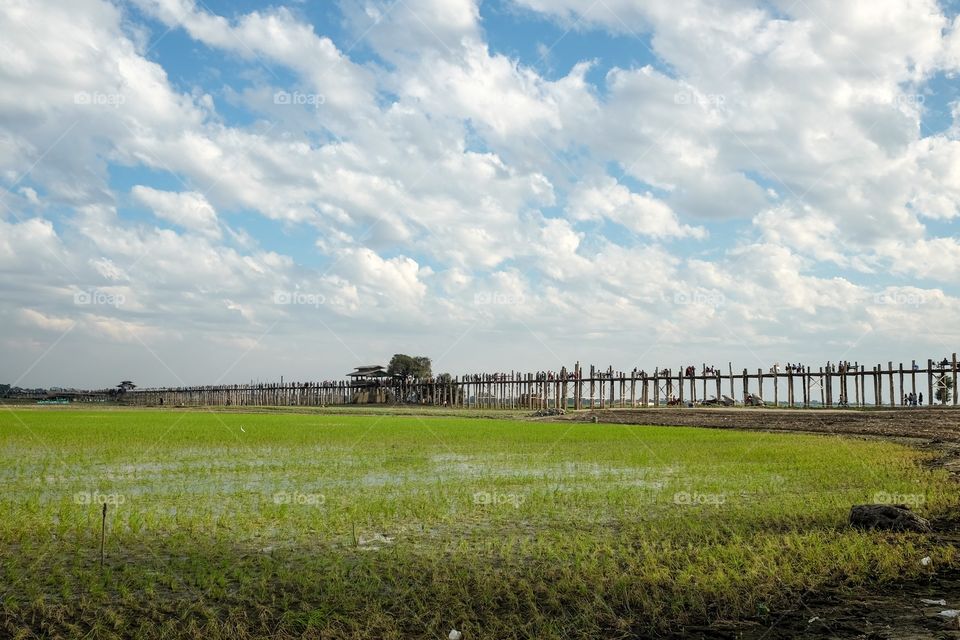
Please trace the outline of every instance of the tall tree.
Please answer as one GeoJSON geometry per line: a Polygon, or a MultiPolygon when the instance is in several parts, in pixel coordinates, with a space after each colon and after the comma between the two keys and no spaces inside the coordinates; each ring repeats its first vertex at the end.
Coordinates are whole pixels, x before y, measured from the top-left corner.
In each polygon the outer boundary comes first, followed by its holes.
{"type": "Polygon", "coordinates": [[[429,357],[421,356],[411,356],[404,354],[395,354],[388,365],[388,373],[395,376],[421,378],[426,378],[431,376],[432,372],[432,364],[429,357]]]}

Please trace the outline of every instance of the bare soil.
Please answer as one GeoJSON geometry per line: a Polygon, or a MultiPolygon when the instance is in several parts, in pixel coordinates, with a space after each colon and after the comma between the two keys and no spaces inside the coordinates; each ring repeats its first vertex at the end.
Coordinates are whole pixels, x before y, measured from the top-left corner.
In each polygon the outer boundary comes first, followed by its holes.
{"type": "Polygon", "coordinates": [[[596,416],[599,422],[671,426],[688,426],[750,430],[811,432],[850,436],[872,436],[960,442],[960,409],[932,408],[851,410],[829,409],[695,408],[608,409],[571,413],[558,419],[590,421],[596,416]]]}

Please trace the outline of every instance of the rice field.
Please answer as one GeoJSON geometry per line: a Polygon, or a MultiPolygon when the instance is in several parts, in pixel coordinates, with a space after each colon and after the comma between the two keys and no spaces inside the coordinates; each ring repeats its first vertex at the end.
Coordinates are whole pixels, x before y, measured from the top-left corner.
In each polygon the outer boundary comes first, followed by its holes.
{"type": "Polygon", "coordinates": [[[869,588],[958,564],[955,548],[926,535],[859,533],[845,526],[850,505],[886,499],[909,502],[933,519],[959,504],[955,485],[945,472],[924,467],[926,454],[894,443],[825,437],[682,428],[390,415],[247,414],[198,411],[20,410],[0,411],[0,636],[60,638],[444,638],[455,628],[465,638],[628,638],[721,621],[768,620],[811,590],[869,588]],[[108,506],[100,567],[102,505],[108,506]]]}

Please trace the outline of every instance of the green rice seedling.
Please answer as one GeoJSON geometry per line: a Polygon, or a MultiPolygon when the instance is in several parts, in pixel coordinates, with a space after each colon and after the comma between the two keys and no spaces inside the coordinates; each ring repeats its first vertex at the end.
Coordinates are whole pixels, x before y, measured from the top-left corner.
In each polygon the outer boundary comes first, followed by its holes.
{"type": "Polygon", "coordinates": [[[929,455],[898,444],[814,436],[643,426],[537,422],[438,415],[207,412],[18,410],[0,413],[0,626],[1,635],[173,638],[438,638],[456,627],[468,638],[612,637],[661,631],[686,624],[761,618],[787,606],[809,590],[870,588],[930,571],[918,561],[928,555],[939,568],[958,565],[955,548],[929,535],[854,532],[845,525],[850,504],[905,498],[924,516],[937,519],[959,505],[954,483],[945,471],[928,468],[929,455]],[[98,565],[101,505],[108,504],[103,569],[98,565]]]}

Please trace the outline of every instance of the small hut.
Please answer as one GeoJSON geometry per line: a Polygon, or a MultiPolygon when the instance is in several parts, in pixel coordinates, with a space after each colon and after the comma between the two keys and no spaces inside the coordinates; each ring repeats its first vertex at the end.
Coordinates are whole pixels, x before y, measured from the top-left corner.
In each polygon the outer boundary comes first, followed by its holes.
{"type": "Polygon", "coordinates": [[[391,383],[394,377],[384,366],[380,365],[359,366],[352,372],[345,375],[351,380],[354,391],[352,398],[353,404],[375,404],[392,402],[393,394],[391,383]]]}
{"type": "Polygon", "coordinates": [[[392,377],[384,366],[380,365],[359,366],[352,372],[345,375],[353,381],[378,380],[384,378],[388,378],[392,377]]]}

